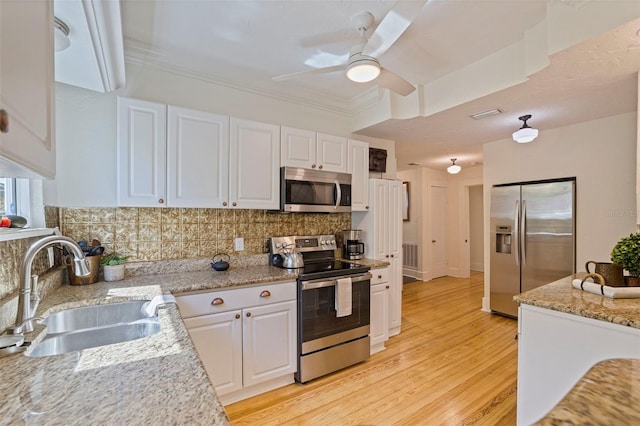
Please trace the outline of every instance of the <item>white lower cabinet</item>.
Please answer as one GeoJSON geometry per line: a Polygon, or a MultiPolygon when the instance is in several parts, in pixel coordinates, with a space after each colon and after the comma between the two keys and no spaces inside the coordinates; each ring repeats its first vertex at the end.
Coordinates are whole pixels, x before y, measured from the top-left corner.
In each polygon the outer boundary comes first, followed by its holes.
{"type": "Polygon", "coordinates": [[[381,351],[385,349],[384,343],[389,339],[389,330],[388,326],[389,316],[389,293],[390,287],[388,281],[388,268],[372,269],[371,271],[372,277],[371,281],[370,320],[370,340],[371,348],[370,353],[373,354],[381,351]]]}
{"type": "Polygon", "coordinates": [[[259,286],[178,296],[177,302],[194,345],[222,403],[226,405],[293,382],[297,367],[296,356],[296,282],[259,286]]]}
{"type": "Polygon", "coordinates": [[[600,361],[613,358],[640,358],[640,329],[523,304],[519,307],[518,328],[518,378],[517,401],[517,425],[529,425],[537,421],[548,413],[573,387],[592,366],[600,361]]]}

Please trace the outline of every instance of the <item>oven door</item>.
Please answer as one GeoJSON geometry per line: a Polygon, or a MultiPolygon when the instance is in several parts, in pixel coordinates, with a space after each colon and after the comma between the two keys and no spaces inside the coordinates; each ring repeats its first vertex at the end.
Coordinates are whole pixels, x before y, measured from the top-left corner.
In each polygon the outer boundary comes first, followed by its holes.
{"type": "Polygon", "coordinates": [[[298,337],[300,354],[303,355],[369,335],[370,313],[370,273],[352,276],[352,314],[338,318],[336,310],[336,278],[312,280],[299,282],[298,303],[298,337]]]}

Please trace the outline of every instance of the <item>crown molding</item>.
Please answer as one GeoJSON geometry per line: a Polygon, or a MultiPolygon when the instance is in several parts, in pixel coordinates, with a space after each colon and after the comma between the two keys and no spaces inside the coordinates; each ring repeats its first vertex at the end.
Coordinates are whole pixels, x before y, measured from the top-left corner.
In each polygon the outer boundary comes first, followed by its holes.
{"type": "Polygon", "coordinates": [[[350,118],[382,101],[383,93],[388,89],[380,89],[376,86],[350,99],[328,96],[323,92],[312,90],[297,91],[297,95],[290,95],[283,92],[242,81],[232,80],[173,63],[165,52],[153,48],[142,42],[129,38],[125,38],[124,45],[125,61],[143,67],[151,67],[158,70],[228,88],[281,101],[303,106],[339,115],[350,118]]]}

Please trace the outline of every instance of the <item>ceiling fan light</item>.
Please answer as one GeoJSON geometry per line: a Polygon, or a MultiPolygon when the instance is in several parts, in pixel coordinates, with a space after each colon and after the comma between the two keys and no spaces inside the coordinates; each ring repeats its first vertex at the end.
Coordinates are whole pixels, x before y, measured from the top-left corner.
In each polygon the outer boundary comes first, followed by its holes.
{"type": "Polygon", "coordinates": [[[368,82],[377,78],[380,73],[380,66],[374,59],[366,58],[362,58],[350,63],[347,68],[346,74],[349,79],[355,82],[368,82]]]}
{"type": "Polygon", "coordinates": [[[452,161],[452,165],[447,168],[447,172],[451,174],[456,174],[460,172],[461,170],[461,166],[455,164],[456,158],[452,158],[451,161],[452,161]]]}
{"type": "Polygon", "coordinates": [[[70,46],[71,42],[69,36],[70,31],[68,27],[65,22],[54,16],[54,44],[56,52],[62,51],[66,49],[70,46]]]}
{"type": "Polygon", "coordinates": [[[522,128],[517,131],[513,133],[513,140],[518,143],[528,143],[533,141],[538,135],[538,130],[530,127],[525,127],[527,128],[522,128]]]}

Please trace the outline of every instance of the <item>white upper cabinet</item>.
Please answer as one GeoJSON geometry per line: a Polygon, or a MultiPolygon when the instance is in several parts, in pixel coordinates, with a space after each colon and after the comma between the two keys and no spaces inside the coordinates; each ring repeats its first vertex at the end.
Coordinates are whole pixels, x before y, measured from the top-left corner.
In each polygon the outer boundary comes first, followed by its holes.
{"type": "Polygon", "coordinates": [[[228,189],[227,178],[229,170],[229,117],[210,113],[169,106],[168,110],[167,135],[167,205],[174,207],[221,207],[228,199],[228,189]]]}
{"type": "Polygon", "coordinates": [[[353,140],[348,140],[348,167],[347,172],[352,175],[352,211],[368,211],[369,207],[369,191],[368,187],[369,173],[369,143],[353,140]]]}
{"type": "Polygon", "coordinates": [[[317,133],[305,130],[292,128],[283,126],[281,129],[281,166],[296,167],[347,173],[347,139],[335,136],[317,133]]]}
{"type": "Polygon", "coordinates": [[[118,139],[117,146],[118,170],[117,174],[118,200],[118,206],[132,206],[136,207],[159,206],[165,206],[166,189],[166,106],[162,104],[126,98],[118,98],[117,104],[118,114],[118,139]]]}
{"type": "Polygon", "coordinates": [[[279,205],[279,155],[280,151],[279,126],[238,119],[216,114],[128,98],[118,98],[118,205],[140,207],[149,206],[256,209],[277,209],[279,205]]]}
{"type": "Polygon", "coordinates": [[[340,137],[318,133],[316,141],[316,160],[318,165],[318,169],[335,172],[341,172],[346,173],[348,168],[347,161],[347,139],[340,137]]]}
{"type": "Polygon", "coordinates": [[[239,119],[231,117],[230,155],[229,190],[229,201],[232,208],[253,209],[279,209],[279,201],[280,126],[239,119]]]}
{"type": "Polygon", "coordinates": [[[305,168],[316,168],[316,133],[309,131],[282,126],[281,129],[281,166],[305,168]]]}
{"type": "Polygon", "coordinates": [[[34,177],[55,178],[55,149],[53,80],[53,3],[49,1],[0,1],[0,108],[1,112],[0,153],[0,175],[7,177],[34,177]]]}

